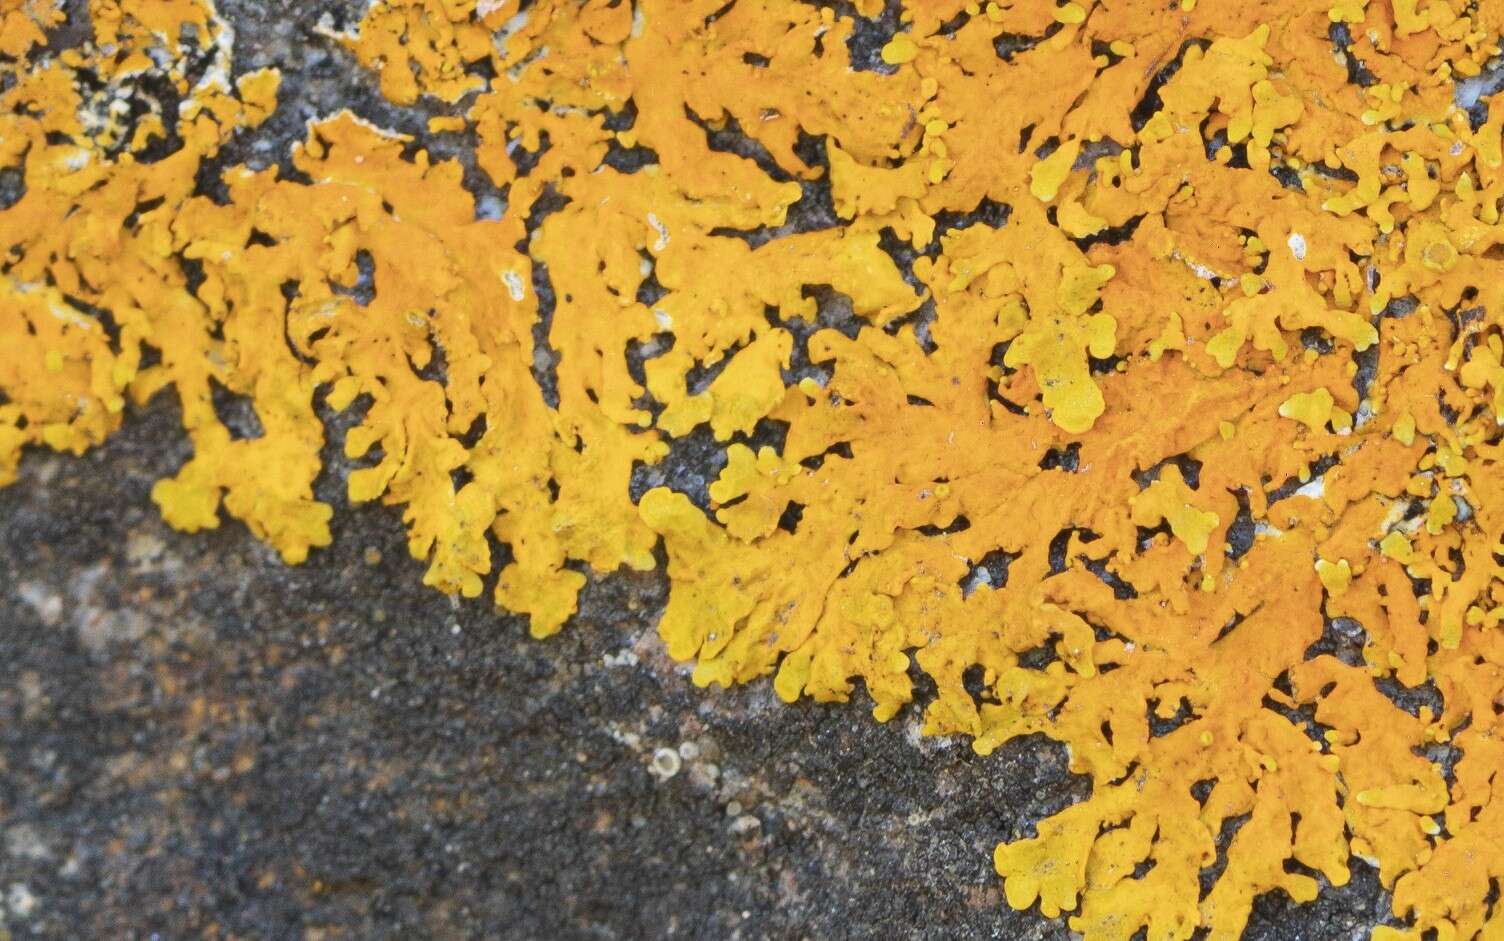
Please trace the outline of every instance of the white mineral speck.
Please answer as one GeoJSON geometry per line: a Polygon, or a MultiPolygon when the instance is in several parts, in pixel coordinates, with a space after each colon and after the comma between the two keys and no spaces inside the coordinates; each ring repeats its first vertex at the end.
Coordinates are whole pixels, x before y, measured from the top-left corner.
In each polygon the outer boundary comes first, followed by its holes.
{"type": "Polygon", "coordinates": [[[1324,477],[1316,477],[1296,490],[1294,495],[1306,497],[1315,500],[1321,500],[1324,496],[1324,477]]]}
{"type": "Polygon", "coordinates": [[[504,215],[505,207],[500,199],[491,195],[485,195],[477,203],[476,214],[478,219],[495,220],[499,219],[504,215]]]}
{"type": "Polygon", "coordinates": [[[720,769],[714,762],[701,761],[692,764],[688,772],[691,783],[703,790],[709,790],[714,788],[719,777],[720,769]]]}
{"type": "Polygon", "coordinates": [[[39,832],[33,827],[27,824],[19,824],[5,832],[4,841],[7,853],[16,858],[34,861],[43,861],[51,858],[52,854],[39,832]]]}
{"type": "Polygon", "coordinates": [[[51,626],[60,622],[63,611],[63,597],[37,582],[23,582],[15,587],[16,595],[34,610],[45,624],[51,626]]]}
{"type": "Polygon", "coordinates": [[[630,649],[625,649],[615,654],[607,654],[603,656],[603,662],[606,667],[627,667],[636,666],[639,661],[637,655],[630,649]]]}
{"type": "Polygon", "coordinates": [[[658,218],[654,213],[649,212],[647,215],[647,220],[650,225],[658,234],[658,238],[653,247],[653,252],[661,252],[669,243],[669,236],[667,228],[658,218]]]}
{"type": "Polygon", "coordinates": [[[1297,260],[1302,261],[1306,258],[1306,242],[1303,236],[1299,233],[1293,233],[1289,236],[1288,243],[1289,247],[1292,253],[1297,260]]]}
{"type": "Polygon", "coordinates": [[[675,776],[680,770],[682,766],[680,755],[673,749],[665,747],[656,750],[653,757],[650,770],[656,776],[665,781],[675,776]]]}
{"type": "Polygon", "coordinates": [[[25,884],[13,882],[7,891],[5,901],[8,908],[11,913],[21,919],[28,919],[36,910],[38,903],[37,898],[25,884]]]}
{"type": "Polygon", "coordinates": [[[524,285],[521,277],[516,271],[508,270],[502,273],[502,278],[508,289],[509,294],[514,301],[521,301],[524,297],[524,285]]]}

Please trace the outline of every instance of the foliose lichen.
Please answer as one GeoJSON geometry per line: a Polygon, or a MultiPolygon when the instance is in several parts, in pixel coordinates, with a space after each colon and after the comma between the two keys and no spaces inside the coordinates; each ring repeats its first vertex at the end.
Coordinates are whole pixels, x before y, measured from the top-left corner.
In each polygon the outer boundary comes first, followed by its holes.
{"type": "Polygon", "coordinates": [[[152,493],[168,523],[192,531],[237,518],[294,564],[330,540],[331,507],[315,498],[326,407],[359,416],[344,440],[350,500],[399,506],[427,584],[526,614],[537,637],[561,630],[589,571],[666,567],[673,589],[658,631],[702,686],[769,678],[782,698],[847,701],[860,683],[883,721],[914,701],[916,670],[933,680],[924,731],[968,737],[979,754],[1035,732],[1066,743],[1092,794],[995,852],[1009,905],[1061,916],[1089,941],[1238,937],[1259,894],[1281,890],[1300,902],[1348,879],[1352,856],[1375,864],[1395,910],[1375,939],[1504,937],[1496,887],[1504,874],[1504,582],[1504,279],[1500,261],[1504,110],[1488,108],[1504,4],[1461,0],[961,2],[374,0],[360,23],[329,35],[375,75],[392,104],[434,103],[433,134],[468,134],[500,205],[478,205],[460,166],[347,112],[319,119],[280,168],[221,167],[220,150],[277,109],[277,73],[231,74],[233,36],[209,0],[89,0],[89,42],[52,50],[61,3],[0,0],[0,171],[19,179],[0,206],[0,484],[31,446],[82,453],[157,393],[176,397],[194,456],[152,493]],[[633,483],[691,435],[715,442],[725,462],[705,495],[633,483]],[[1433,688],[1442,708],[1406,711],[1385,690],[1433,688]],[[877,56],[852,59],[856,29],[889,28],[877,56]],[[249,403],[253,428],[220,417],[225,397],[249,403]],[[1335,622],[1361,630],[1360,651],[1331,641],[1335,622]],[[1452,768],[1428,757],[1443,743],[1462,755],[1452,768]],[[850,316],[829,323],[821,308],[834,296],[850,316]]]}

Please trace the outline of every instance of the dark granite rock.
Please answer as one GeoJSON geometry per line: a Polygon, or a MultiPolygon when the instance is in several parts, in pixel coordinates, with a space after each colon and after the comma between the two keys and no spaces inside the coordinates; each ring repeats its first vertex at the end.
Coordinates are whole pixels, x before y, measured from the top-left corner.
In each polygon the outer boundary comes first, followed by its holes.
{"type": "Polygon", "coordinates": [[[15,938],[375,937],[876,937],[896,931],[936,937],[1067,938],[1064,928],[1006,908],[989,860],[993,844],[1088,793],[1057,746],[1022,741],[985,760],[961,742],[920,741],[912,716],[879,726],[859,707],[782,706],[765,686],[701,692],[662,653],[652,628],[666,589],[660,577],[615,575],[591,583],[575,623],[549,642],[529,640],[522,620],[424,590],[393,511],[344,508],[335,518],[335,545],[291,569],[237,524],[192,536],[167,529],[148,500],[150,484],[185,458],[175,414],[163,398],[88,458],[29,456],[20,483],[0,493],[0,889],[16,896],[5,921],[15,938]]]}

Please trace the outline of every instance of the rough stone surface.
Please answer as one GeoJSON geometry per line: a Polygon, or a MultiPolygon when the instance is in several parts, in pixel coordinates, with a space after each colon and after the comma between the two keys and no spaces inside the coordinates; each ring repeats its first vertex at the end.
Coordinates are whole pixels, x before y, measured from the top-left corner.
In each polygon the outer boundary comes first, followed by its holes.
{"type": "Polygon", "coordinates": [[[921,741],[912,721],[878,725],[858,707],[782,706],[766,686],[702,693],[662,653],[652,629],[666,587],[659,578],[613,576],[591,585],[576,624],[547,643],[528,640],[523,622],[479,604],[457,605],[420,585],[421,567],[408,558],[396,513],[373,508],[338,513],[333,547],[290,569],[236,524],[192,537],[167,529],[148,500],[150,484],[186,457],[164,398],[99,451],[81,460],[37,455],[27,461],[19,484],[0,493],[0,884],[24,886],[35,900],[28,913],[6,913],[13,937],[474,937],[569,938],[878,936],[901,924],[937,937],[1066,938],[1059,926],[1007,910],[990,867],[991,845],[1085,794],[1059,748],[1021,742],[984,761],[962,744],[921,741]],[[654,761],[667,748],[680,760],[654,761]]]}
{"type": "MultiPolygon", "coordinates": [[[[698,691],[662,653],[653,631],[667,588],[660,575],[615,575],[593,581],[570,628],[547,643],[528,640],[522,620],[424,590],[394,511],[345,506],[339,422],[333,421],[320,497],[336,504],[334,546],[289,569],[237,524],[191,537],[165,528],[147,497],[151,484],[187,458],[175,411],[162,395],[104,447],[83,459],[31,454],[18,484],[0,492],[0,941],[10,938],[937,938],[1068,939],[1064,925],[1007,908],[990,864],[994,843],[1030,834],[1036,821],[1086,796],[1087,782],[1066,772],[1064,749],[1038,739],[1015,742],[984,760],[962,742],[920,740],[912,710],[881,726],[862,707],[781,706],[765,684],[729,691],[698,691]]],[[[313,28],[323,14],[348,25],[362,3],[221,2],[237,30],[236,67],[282,66],[285,74],[279,115],[229,149],[225,163],[277,164],[311,117],[344,108],[422,139],[427,110],[392,108],[350,58],[313,28]]],[[[1259,900],[1246,936],[1257,941],[1359,938],[1388,911],[1373,871],[1355,860],[1353,883],[1301,908],[1279,895],[1259,900]]],[[[723,456],[713,449],[682,454],[663,470],[683,490],[699,489],[723,456]]],[[[426,142],[438,155],[468,159],[461,134],[426,142]]],[[[498,198],[469,166],[477,196],[498,198]]]]}

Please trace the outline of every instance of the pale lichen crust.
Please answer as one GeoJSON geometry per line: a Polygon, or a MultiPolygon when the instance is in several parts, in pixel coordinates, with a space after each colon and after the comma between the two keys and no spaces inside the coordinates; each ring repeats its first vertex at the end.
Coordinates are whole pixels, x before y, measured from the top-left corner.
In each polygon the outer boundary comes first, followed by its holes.
{"type": "Polygon", "coordinates": [[[231,72],[232,34],[209,0],[89,0],[90,42],[50,49],[63,5],[47,0],[0,3],[0,474],[9,483],[26,447],[84,452],[157,392],[178,400],[193,457],[152,493],[170,525],[195,531],[235,517],[294,564],[330,540],[330,506],[314,498],[327,409],[350,412],[348,498],[399,506],[428,585],[526,614],[540,638],[566,624],[588,571],[666,567],[673,588],[659,633],[701,686],[769,678],[784,700],[846,701],[860,682],[884,721],[912,702],[919,670],[939,691],[923,712],[926,733],[967,736],[978,753],[1038,732],[1064,743],[1092,795],[995,852],[1008,904],[1061,917],[1089,941],[1239,937],[1257,895],[1279,890],[1305,902],[1366,859],[1393,894],[1393,918],[1375,939],[1503,938],[1504,715],[1504,265],[1502,109],[1487,107],[1504,14],[1500,0],[1314,0],[1272,4],[1203,0],[804,2],[797,0],[374,0],[361,23],[328,34],[374,74],[393,105],[432,104],[431,133],[468,135],[492,195],[478,202],[461,166],[346,112],[319,119],[278,169],[224,168],[220,149],[276,111],[279,75],[231,72]],[[683,442],[715,453],[708,490],[642,486],[683,442]],[[255,421],[227,423],[215,405],[247,403],[255,421]],[[1441,705],[1406,710],[1414,691],[1441,705]]]}

